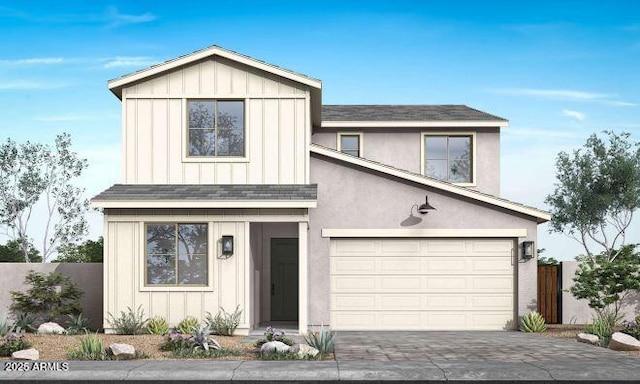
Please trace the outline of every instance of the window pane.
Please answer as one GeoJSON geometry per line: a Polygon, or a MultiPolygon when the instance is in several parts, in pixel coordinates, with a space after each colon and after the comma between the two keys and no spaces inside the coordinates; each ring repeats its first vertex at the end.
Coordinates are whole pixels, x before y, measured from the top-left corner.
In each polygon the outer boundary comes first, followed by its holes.
{"type": "Polygon", "coordinates": [[[427,160],[425,168],[425,172],[426,176],[441,180],[447,180],[447,160],[427,160]]]}
{"type": "Polygon", "coordinates": [[[471,182],[471,163],[469,159],[464,160],[452,160],[450,163],[449,181],[457,183],[464,182],[468,183],[471,182]]]}
{"type": "Polygon", "coordinates": [[[345,136],[347,135],[342,135],[341,138],[341,148],[343,151],[346,150],[358,150],[359,148],[359,136],[353,135],[345,136]]]}
{"type": "Polygon", "coordinates": [[[215,129],[189,129],[189,156],[214,156],[215,133],[215,129]]]}
{"type": "Polygon", "coordinates": [[[244,102],[240,101],[217,101],[217,131],[218,135],[217,142],[217,156],[244,156],[244,106],[244,102]]]}
{"type": "Polygon", "coordinates": [[[471,137],[449,137],[449,160],[466,159],[470,159],[471,149],[471,137]]]}
{"type": "Polygon", "coordinates": [[[442,160],[447,160],[447,137],[441,136],[425,136],[425,158],[429,160],[433,159],[442,160]]]}
{"type": "Polygon", "coordinates": [[[192,284],[207,285],[207,243],[208,235],[207,224],[182,224],[178,226],[178,284],[185,285],[192,284]]]}
{"type": "Polygon", "coordinates": [[[147,284],[159,284],[164,285],[168,284],[172,285],[176,283],[175,268],[175,225],[147,225],[147,284]]]}
{"type": "Polygon", "coordinates": [[[343,150],[342,152],[349,155],[357,157],[359,157],[359,151],[357,150],[343,150]]]}
{"type": "Polygon", "coordinates": [[[214,101],[189,101],[189,128],[214,128],[214,101]]]}

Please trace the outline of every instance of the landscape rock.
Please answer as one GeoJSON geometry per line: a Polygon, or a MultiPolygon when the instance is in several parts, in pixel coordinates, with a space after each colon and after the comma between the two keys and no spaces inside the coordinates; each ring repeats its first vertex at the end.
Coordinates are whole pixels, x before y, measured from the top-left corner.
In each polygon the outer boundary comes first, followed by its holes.
{"type": "Polygon", "coordinates": [[[289,352],[291,347],[286,344],[279,341],[271,341],[263,344],[260,349],[260,353],[263,354],[272,354],[276,352],[289,352]]]}
{"type": "Polygon", "coordinates": [[[585,333],[578,333],[576,337],[577,341],[594,345],[598,345],[599,341],[599,337],[596,335],[585,333]]]}
{"type": "Polygon", "coordinates": [[[132,345],[121,343],[115,343],[108,346],[113,356],[119,359],[131,359],[135,358],[135,349],[132,345]]]}
{"type": "Polygon", "coordinates": [[[636,351],[640,350],[640,341],[629,335],[619,332],[615,332],[612,336],[608,347],[613,350],[620,351],[636,351]]]}
{"type": "Polygon", "coordinates": [[[54,322],[49,322],[41,324],[38,328],[37,333],[40,334],[63,334],[65,333],[65,329],[61,326],[58,324],[54,322]]]}
{"type": "Polygon", "coordinates": [[[318,355],[319,354],[319,350],[306,344],[294,344],[294,345],[290,347],[290,352],[297,353],[300,358],[314,357],[318,355]]]}
{"type": "Polygon", "coordinates": [[[14,352],[13,352],[11,356],[12,360],[39,360],[39,351],[33,348],[29,348],[31,349],[22,350],[14,352]]]}

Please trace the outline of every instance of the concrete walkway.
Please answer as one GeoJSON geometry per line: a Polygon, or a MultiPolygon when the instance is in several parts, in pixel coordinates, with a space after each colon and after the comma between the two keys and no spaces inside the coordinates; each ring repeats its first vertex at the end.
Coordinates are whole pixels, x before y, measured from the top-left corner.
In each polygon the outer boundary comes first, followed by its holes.
{"type": "Polygon", "coordinates": [[[640,359],[605,349],[571,341],[514,332],[351,332],[338,334],[336,349],[336,361],[204,361],[182,360],[156,361],[144,360],[116,362],[84,362],[70,361],[67,372],[0,372],[0,380],[55,381],[92,381],[113,382],[125,380],[129,382],[150,382],[187,381],[193,383],[223,381],[265,382],[318,381],[402,381],[461,382],[493,380],[542,383],[547,382],[640,382],[640,359]]]}

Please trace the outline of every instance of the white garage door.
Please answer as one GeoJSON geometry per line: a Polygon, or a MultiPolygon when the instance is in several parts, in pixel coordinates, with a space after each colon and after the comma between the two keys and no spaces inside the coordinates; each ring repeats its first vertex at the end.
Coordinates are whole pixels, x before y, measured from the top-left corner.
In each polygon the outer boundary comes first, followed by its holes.
{"type": "Polygon", "coordinates": [[[437,330],[454,329],[499,330],[513,327],[514,311],[514,269],[512,253],[513,239],[392,239],[369,238],[365,239],[331,239],[331,327],[336,330],[437,330]]]}

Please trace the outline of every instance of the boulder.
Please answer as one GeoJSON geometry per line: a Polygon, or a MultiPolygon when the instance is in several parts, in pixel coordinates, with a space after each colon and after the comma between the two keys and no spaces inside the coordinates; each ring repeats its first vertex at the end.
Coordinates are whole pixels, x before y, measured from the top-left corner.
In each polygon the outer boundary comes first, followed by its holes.
{"type": "Polygon", "coordinates": [[[640,351],[640,341],[629,335],[619,332],[615,332],[612,336],[608,347],[613,350],[620,351],[640,351]]]}
{"type": "Polygon", "coordinates": [[[599,337],[596,335],[585,333],[581,333],[577,334],[576,339],[577,341],[594,345],[598,345],[599,341],[599,337]]]}
{"type": "Polygon", "coordinates": [[[276,352],[289,352],[291,347],[286,344],[279,341],[271,341],[263,344],[260,349],[260,353],[263,354],[272,354],[276,352]]]}
{"type": "Polygon", "coordinates": [[[306,344],[295,344],[290,348],[290,352],[297,353],[300,358],[314,357],[318,355],[319,354],[319,350],[306,344]]]}
{"type": "Polygon", "coordinates": [[[49,322],[41,324],[38,328],[37,333],[42,334],[63,334],[65,333],[65,329],[61,326],[58,324],[54,322],[49,322]]]}
{"type": "Polygon", "coordinates": [[[114,343],[109,346],[110,351],[113,356],[119,359],[131,359],[135,358],[135,349],[132,345],[121,343],[114,343]]]}
{"type": "Polygon", "coordinates": [[[39,360],[39,351],[33,348],[29,348],[31,349],[22,350],[14,352],[13,352],[11,356],[12,360],[39,360]]]}

